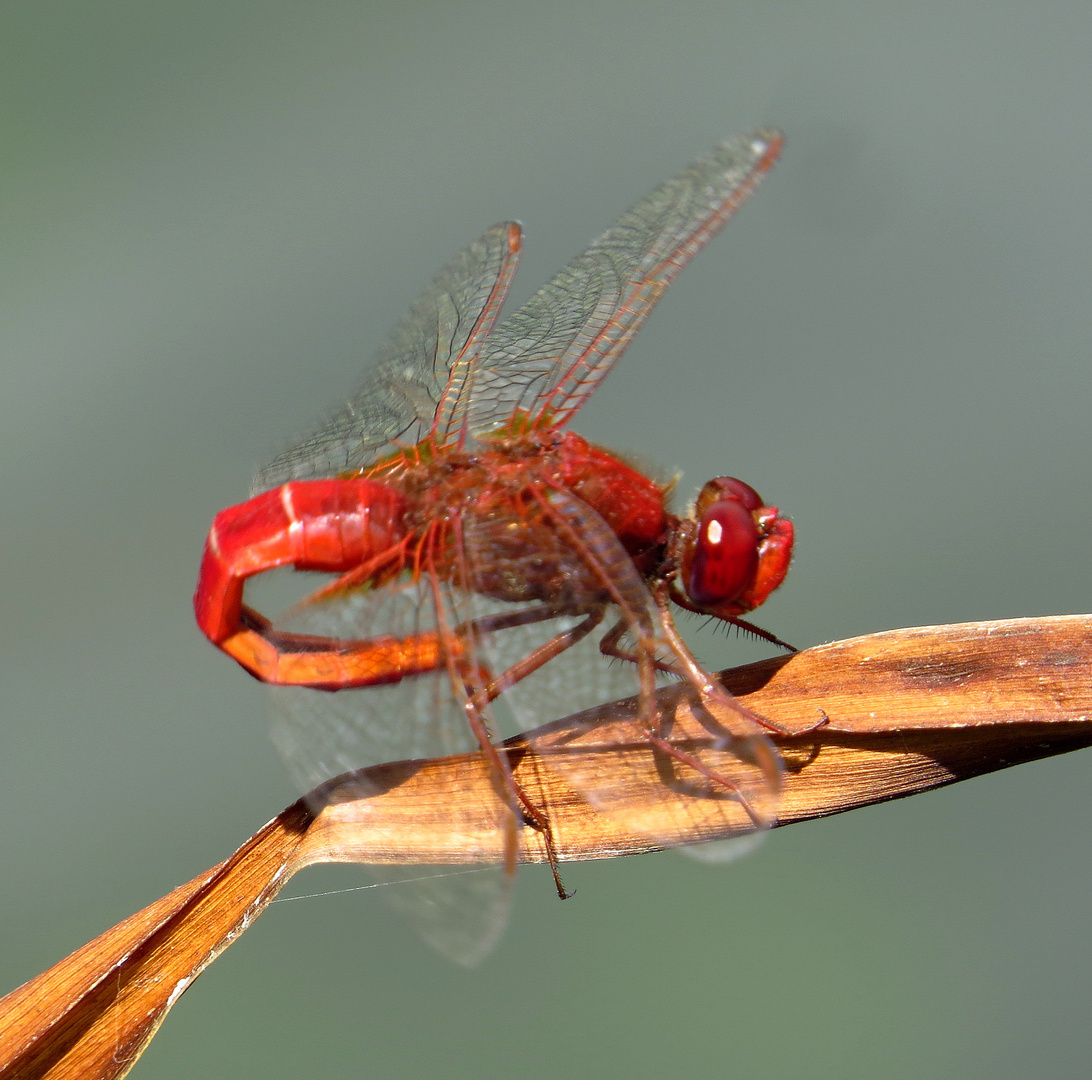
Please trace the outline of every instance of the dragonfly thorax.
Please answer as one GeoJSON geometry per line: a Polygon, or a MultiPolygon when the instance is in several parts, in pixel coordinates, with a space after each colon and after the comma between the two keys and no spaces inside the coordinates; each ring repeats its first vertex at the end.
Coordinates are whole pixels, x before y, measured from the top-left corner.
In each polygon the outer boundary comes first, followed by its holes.
{"type": "Polygon", "coordinates": [[[414,564],[432,566],[440,577],[492,599],[510,602],[546,601],[579,612],[602,604],[609,594],[581,545],[595,542],[556,509],[555,500],[569,500],[593,515],[585,522],[595,531],[600,524],[616,538],[627,556],[646,572],[662,562],[668,531],[665,490],[613,455],[570,432],[534,432],[485,442],[484,449],[471,453],[454,450],[426,455],[410,452],[367,474],[399,491],[406,507],[403,523],[415,548],[414,564]]]}

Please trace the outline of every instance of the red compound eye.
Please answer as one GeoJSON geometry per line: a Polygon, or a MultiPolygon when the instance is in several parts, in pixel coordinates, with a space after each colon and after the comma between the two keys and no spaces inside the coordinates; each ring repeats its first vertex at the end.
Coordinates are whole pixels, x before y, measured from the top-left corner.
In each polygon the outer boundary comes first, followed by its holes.
{"type": "Polygon", "coordinates": [[[687,595],[695,605],[719,617],[731,619],[757,607],[781,584],[788,570],[793,547],[793,525],[779,516],[777,507],[766,506],[756,491],[742,481],[729,477],[719,477],[705,484],[697,499],[694,513],[698,523],[683,549],[680,571],[687,595]]]}
{"type": "Polygon", "coordinates": [[[759,531],[751,511],[762,504],[754,490],[738,481],[730,480],[754,498],[754,506],[749,507],[740,499],[730,497],[717,500],[703,512],[699,522],[686,590],[695,603],[704,607],[717,607],[736,599],[753,583],[758,567],[759,531]]]}

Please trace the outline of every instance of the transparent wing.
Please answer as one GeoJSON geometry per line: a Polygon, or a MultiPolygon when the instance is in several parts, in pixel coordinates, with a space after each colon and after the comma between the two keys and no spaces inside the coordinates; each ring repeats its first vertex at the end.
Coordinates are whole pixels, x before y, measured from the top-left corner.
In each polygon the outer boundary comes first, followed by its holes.
{"type": "Polygon", "coordinates": [[[480,435],[506,423],[519,409],[528,413],[539,427],[565,425],[607,375],[664,291],[690,259],[726,222],[774,164],[783,142],[780,133],[761,129],[721,145],[642,199],[518,310],[493,331],[476,374],[469,417],[470,431],[480,435]]]}
{"type": "MultiPolygon", "coordinates": [[[[674,659],[656,604],[634,564],[601,516],[573,496],[564,495],[553,501],[559,522],[557,568],[569,585],[569,613],[550,620],[484,636],[479,645],[495,679],[519,671],[499,700],[519,731],[532,731],[531,741],[542,760],[596,808],[612,816],[628,833],[669,847],[705,839],[697,856],[721,861],[743,851],[742,838],[757,836],[775,822],[780,790],[780,759],[756,720],[729,695],[703,699],[688,685],[680,685],[669,707],[643,715],[632,699],[639,689],[638,656],[643,653],[668,668],[674,659]],[[555,655],[549,644],[563,641],[597,609],[603,614],[595,627],[555,655]],[[552,657],[527,674],[521,671],[522,661],[535,654],[552,657]],[[631,699],[616,710],[595,708],[620,698],[631,699]],[[601,582],[609,580],[612,599],[604,608],[601,582]],[[606,755],[615,766],[624,757],[626,769],[602,767],[606,755]],[[613,642],[609,631],[620,624],[627,629],[613,642]]],[[[465,524],[467,552],[489,551],[491,521],[465,524]]],[[[662,669],[656,678],[661,686],[677,679],[662,669]]]]}
{"type": "MultiPolygon", "coordinates": [[[[453,689],[446,670],[404,679],[399,683],[328,692],[294,687],[271,687],[275,742],[297,784],[305,791],[343,773],[390,761],[444,756],[474,751],[478,747],[464,716],[462,696],[453,689]]],[[[356,590],[298,606],[276,621],[277,629],[344,640],[377,638],[389,635],[401,639],[436,627],[433,600],[421,583],[408,582],[375,590],[356,590]]]]}
{"type": "Polygon", "coordinates": [[[776,820],[780,786],[778,758],[765,734],[742,715],[709,715],[683,687],[670,712],[659,716],[658,734],[669,749],[652,744],[633,698],[563,720],[537,732],[533,742],[538,756],[598,810],[612,817],[628,834],[668,847],[674,847],[707,861],[722,861],[744,853],[776,820]],[[600,763],[607,756],[614,766],[607,771],[600,763]]]}
{"type": "MultiPolygon", "coordinates": [[[[271,688],[274,742],[299,787],[306,793],[332,777],[382,762],[443,756],[480,750],[464,713],[465,689],[455,685],[445,670],[405,678],[399,683],[333,693],[286,687],[271,688]]],[[[386,901],[404,915],[429,944],[460,964],[474,965],[488,952],[502,932],[507,920],[514,874],[502,865],[495,836],[484,838],[479,853],[466,848],[468,863],[477,855],[494,861],[492,865],[373,864],[366,867],[373,878],[392,887],[381,890],[386,901]]],[[[445,586],[441,593],[443,610],[438,620],[435,594],[427,579],[373,590],[355,590],[297,606],[277,623],[279,629],[343,639],[357,639],[389,635],[400,637],[434,630],[440,621],[449,627],[485,611],[480,597],[455,595],[459,591],[445,586]]],[[[452,830],[469,839],[481,826],[460,828],[460,805],[455,798],[449,810],[452,830]]],[[[507,806],[497,803],[496,835],[514,827],[507,806]]]]}
{"type": "Polygon", "coordinates": [[[497,318],[517,262],[521,238],[520,226],[510,222],[493,226],[449,263],[433,280],[373,359],[361,386],[348,403],[315,432],[281,454],[257,474],[250,493],[268,490],[292,479],[332,476],[364,467],[388,451],[396,441],[413,446],[431,432],[444,444],[457,440],[463,432],[476,359],[497,318]]]}
{"type": "Polygon", "coordinates": [[[440,272],[374,359],[356,395],[318,430],[276,458],[255,477],[252,494],[294,479],[331,476],[367,466],[399,443],[413,445],[431,433],[438,445],[462,445],[470,434],[487,434],[523,410],[540,426],[564,425],[602,381],[674,277],[727,220],[772,166],[781,147],[781,135],[772,131],[758,131],[724,144],[643,199],[500,326],[493,329],[518,259],[520,226],[509,222],[492,227],[440,272]]]}

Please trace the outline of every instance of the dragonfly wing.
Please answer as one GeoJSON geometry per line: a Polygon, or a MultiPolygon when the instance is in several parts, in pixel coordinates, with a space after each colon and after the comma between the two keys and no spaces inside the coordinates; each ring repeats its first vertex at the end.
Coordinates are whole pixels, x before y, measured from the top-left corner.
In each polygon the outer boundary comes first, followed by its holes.
{"type": "Polygon", "coordinates": [[[480,435],[505,424],[518,410],[527,413],[537,427],[565,425],[603,380],[675,276],[727,221],[773,165],[781,149],[782,137],[773,130],[760,130],[725,143],[692,164],[641,200],[493,332],[477,373],[469,419],[471,430],[480,435]]]}
{"type": "Polygon", "coordinates": [[[650,743],[634,698],[562,720],[537,733],[533,743],[541,761],[560,775],[596,809],[614,819],[626,833],[665,847],[677,847],[706,861],[723,861],[743,852],[775,822],[779,792],[778,760],[767,737],[742,717],[722,716],[712,723],[707,716],[696,721],[698,709],[691,695],[682,694],[671,712],[657,717],[657,733],[670,750],[650,743]]]}
{"type": "MultiPolygon", "coordinates": [[[[454,684],[446,668],[389,684],[333,693],[290,687],[271,687],[274,743],[300,788],[306,793],[333,777],[383,762],[438,757],[481,749],[469,726],[464,707],[466,688],[454,684]]],[[[383,885],[384,899],[406,917],[427,943],[460,964],[474,965],[486,954],[503,931],[508,913],[514,873],[504,867],[497,838],[515,830],[510,808],[497,800],[495,826],[482,832],[478,807],[469,808],[466,822],[461,821],[459,800],[454,797],[449,808],[451,829],[459,833],[468,865],[383,862],[367,866],[370,877],[383,885]],[[474,835],[481,836],[481,850],[472,850],[474,835]]],[[[298,605],[277,623],[278,629],[346,640],[430,633],[441,624],[451,627],[470,613],[479,598],[468,596],[454,600],[455,590],[445,585],[437,592],[426,575],[419,581],[408,580],[377,589],[355,589],[298,605]]],[[[365,778],[360,777],[361,795],[369,795],[365,778]]]]}
{"type": "MultiPolygon", "coordinates": [[[[532,731],[531,742],[541,759],[597,809],[613,817],[628,833],[667,846],[761,833],[775,821],[780,787],[780,759],[754,719],[728,695],[702,704],[688,686],[678,686],[673,703],[643,717],[631,697],[639,690],[639,668],[633,660],[604,655],[600,643],[619,621],[628,627],[615,652],[632,658],[642,650],[661,661],[672,660],[658,607],[633,563],[608,525],[594,510],[570,494],[558,495],[551,503],[563,524],[555,538],[554,573],[568,582],[570,612],[550,620],[500,630],[482,638],[480,647],[496,680],[518,670],[525,657],[552,653],[550,644],[579,627],[589,612],[604,607],[603,588],[594,582],[610,577],[612,598],[593,630],[506,687],[495,705],[512,716],[517,730],[532,731]],[[650,729],[663,740],[660,747],[649,741],[650,729]],[[628,696],[617,708],[596,708],[628,696]]],[[[497,546],[489,534],[493,522],[466,522],[463,533],[469,557],[497,546]]],[[[551,561],[544,541],[539,561],[551,561]]],[[[672,675],[660,675],[660,685],[676,681],[672,675]]]]}
{"type": "Polygon", "coordinates": [[[280,455],[258,473],[252,486],[252,495],[294,479],[333,476],[365,467],[394,447],[394,442],[413,445],[433,431],[442,443],[455,441],[463,428],[476,359],[494,324],[516,267],[521,240],[520,226],[510,222],[493,226],[442,269],[374,357],[361,386],[351,399],[319,429],[280,455]]]}
{"type": "Polygon", "coordinates": [[[514,876],[505,872],[500,865],[466,867],[462,866],[417,864],[413,866],[374,865],[368,867],[368,874],[381,885],[385,902],[407,921],[427,944],[456,963],[466,967],[476,966],[488,954],[502,935],[509,917],[514,876]]]}
{"type": "MultiPolygon", "coordinates": [[[[343,773],[390,761],[444,756],[473,751],[478,747],[466,723],[461,697],[452,688],[445,670],[402,679],[396,683],[330,692],[294,687],[270,687],[274,740],[296,782],[305,792],[343,773]]],[[[387,637],[406,638],[418,633],[431,633],[436,627],[433,600],[421,582],[403,581],[375,589],[358,589],[329,595],[316,602],[303,602],[276,620],[276,629],[345,641],[387,637]]]]}
{"type": "Polygon", "coordinates": [[[680,847],[679,851],[697,861],[712,864],[720,864],[733,861],[751,853],[758,847],[765,835],[763,830],[735,835],[721,840],[716,840],[680,847]]]}

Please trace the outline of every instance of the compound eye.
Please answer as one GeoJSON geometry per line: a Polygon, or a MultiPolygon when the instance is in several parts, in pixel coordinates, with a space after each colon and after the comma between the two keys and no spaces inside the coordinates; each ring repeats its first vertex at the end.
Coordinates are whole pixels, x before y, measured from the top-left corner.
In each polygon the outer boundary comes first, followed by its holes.
{"type": "MultiPolygon", "coordinates": [[[[736,599],[753,584],[758,568],[759,533],[750,508],[732,492],[731,497],[719,499],[706,509],[700,519],[687,584],[687,593],[696,604],[703,607],[716,607],[736,599]]],[[[745,489],[761,504],[754,492],[740,481],[728,481],[745,489]]]]}
{"type": "Polygon", "coordinates": [[[706,483],[699,494],[696,503],[696,514],[700,517],[713,505],[723,500],[733,500],[741,504],[749,511],[755,510],[763,505],[761,497],[754,489],[742,481],[732,477],[718,477],[706,483]]]}

